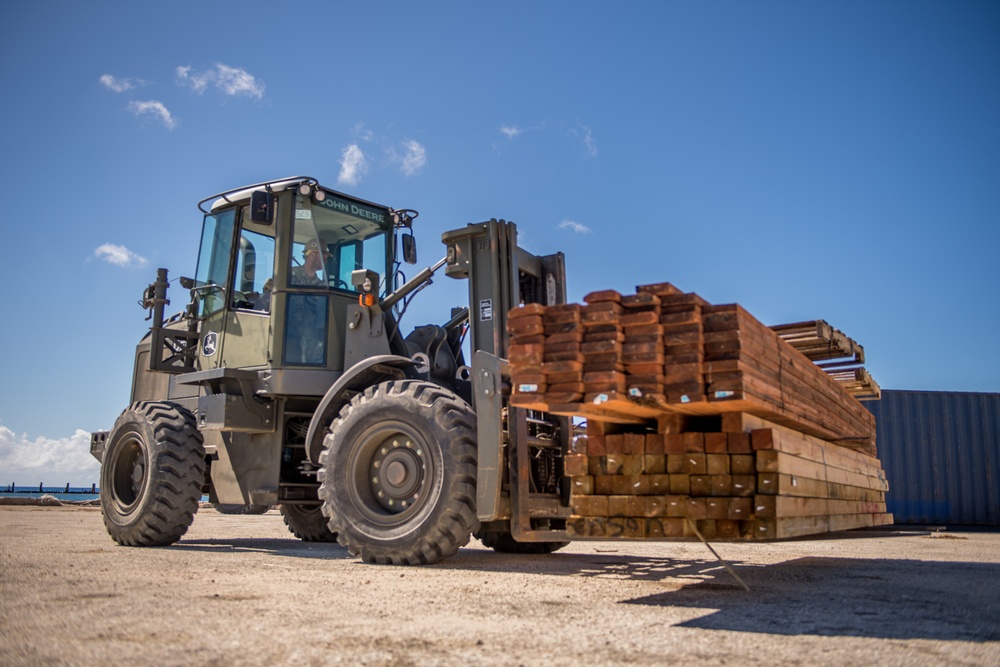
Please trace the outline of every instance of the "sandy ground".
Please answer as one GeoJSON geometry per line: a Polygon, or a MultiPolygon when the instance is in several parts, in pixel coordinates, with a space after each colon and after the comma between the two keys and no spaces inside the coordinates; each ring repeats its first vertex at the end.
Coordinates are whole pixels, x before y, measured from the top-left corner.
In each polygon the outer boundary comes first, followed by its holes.
{"type": "Polygon", "coordinates": [[[474,541],[448,562],[418,569],[364,565],[338,546],[305,544],[290,536],[276,511],[261,516],[228,516],[203,508],[183,541],[167,548],[128,548],[115,545],[104,530],[99,509],[72,507],[0,507],[0,665],[231,665],[700,665],[999,665],[1000,656],[1000,533],[893,531],[850,533],[808,541],[714,545],[752,589],[747,593],[701,543],[578,542],[548,557],[498,555],[474,541]]]}

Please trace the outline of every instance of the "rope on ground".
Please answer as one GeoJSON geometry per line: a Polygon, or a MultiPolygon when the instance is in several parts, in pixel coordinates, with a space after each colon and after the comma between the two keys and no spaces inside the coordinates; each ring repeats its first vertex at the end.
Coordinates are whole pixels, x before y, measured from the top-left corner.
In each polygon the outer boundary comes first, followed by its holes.
{"type": "Polygon", "coordinates": [[[721,557],[701,534],[697,529],[695,523],[690,518],[684,517],[694,533],[705,545],[723,566],[739,583],[747,592],[751,592],[748,586],[739,576],[726,560],[721,557]]]}

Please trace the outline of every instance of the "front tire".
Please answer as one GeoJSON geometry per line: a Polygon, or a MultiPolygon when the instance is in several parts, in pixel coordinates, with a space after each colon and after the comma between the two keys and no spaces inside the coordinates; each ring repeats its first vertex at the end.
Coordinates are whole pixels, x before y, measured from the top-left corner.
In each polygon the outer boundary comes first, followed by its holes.
{"type": "Polygon", "coordinates": [[[187,531],[199,506],[206,467],[202,434],[198,431],[194,416],[182,406],[167,402],[140,402],[132,405],[120,415],[109,435],[107,448],[103,456],[100,479],[102,512],[106,528],[114,541],[127,546],[162,546],[174,543],[187,531]]]}
{"type": "Polygon", "coordinates": [[[338,534],[338,541],[366,562],[384,564],[431,564],[450,556],[467,543],[479,524],[475,513],[476,457],[476,417],[470,406],[452,392],[435,384],[412,379],[377,384],[354,397],[333,422],[320,459],[320,495],[330,531],[338,534]]]}

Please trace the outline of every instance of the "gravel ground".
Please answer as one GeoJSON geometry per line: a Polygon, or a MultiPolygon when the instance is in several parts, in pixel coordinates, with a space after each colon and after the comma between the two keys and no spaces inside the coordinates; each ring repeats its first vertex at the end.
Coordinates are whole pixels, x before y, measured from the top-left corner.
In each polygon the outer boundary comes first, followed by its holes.
{"type": "Polygon", "coordinates": [[[417,568],[365,566],[339,546],[301,543],[289,535],[276,511],[260,516],[228,516],[203,508],[183,541],[166,549],[117,547],[104,530],[99,509],[82,507],[0,507],[0,664],[309,665],[751,665],[1000,665],[1000,533],[892,531],[842,533],[820,539],[766,544],[714,544],[752,590],[746,592],[701,543],[578,542],[549,556],[508,556],[489,551],[475,541],[443,564],[417,568]]]}

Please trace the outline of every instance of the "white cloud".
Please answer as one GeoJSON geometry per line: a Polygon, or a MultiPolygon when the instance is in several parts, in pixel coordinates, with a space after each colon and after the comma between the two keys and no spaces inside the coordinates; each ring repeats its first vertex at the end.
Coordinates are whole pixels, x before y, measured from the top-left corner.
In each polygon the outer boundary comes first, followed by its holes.
{"type": "Polygon", "coordinates": [[[243,96],[261,99],[264,95],[266,85],[244,69],[231,67],[224,64],[218,63],[211,69],[203,71],[194,71],[191,66],[181,66],[176,69],[177,84],[191,88],[195,93],[202,94],[210,85],[226,95],[235,96],[243,96]]]}
{"type": "Polygon", "coordinates": [[[259,99],[263,97],[265,88],[264,84],[244,70],[239,68],[232,68],[221,64],[216,65],[218,75],[217,86],[228,95],[243,95],[259,99]]]}
{"type": "Polygon", "coordinates": [[[131,251],[124,246],[114,244],[106,243],[95,249],[93,256],[110,264],[126,268],[138,268],[148,265],[147,259],[131,251]]]}
{"type": "MultiPolygon", "coordinates": [[[[563,133],[572,140],[581,144],[587,158],[595,158],[598,154],[597,146],[591,128],[577,122],[575,127],[570,127],[566,122],[546,120],[525,126],[511,125],[504,124],[499,127],[499,132],[507,142],[511,141],[529,133],[536,134],[544,134],[552,132],[563,133]]],[[[503,142],[494,143],[494,149],[498,149],[503,142]]]]}
{"type": "Polygon", "coordinates": [[[191,75],[191,66],[180,66],[176,68],[176,74],[178,85],[190,87],[196,93],[203,93],[210,81],[209,75],[205,73],[191,75]]]}
{"type": "Polygon", "coordinates": [[[366,128],[363,122],[358,122],[352,129],[352,133],[363,141],[370,142],[375,140],[376,138],[375,134],[370,130],[366,128]]]}
{"type": "Polygon", "coordinates": [[[90,434],[78,428],[71,437],[55,439],[40,437],[31,440],[26,434],[18,435],[0,424],[0,470],[6,479],[0,480],[3,485],[15,483],[19,486],[34,486],[43,482],[47,487],[69,484],[76,487],[88,486],[99,481],[99,462],[90,455],[90,434]]]}
{"type": "Polygon", "coordinates": [[[514,139],[522,133],[521,129],[515,126],[502,125],[499,130],[507,139],[514,139]]]}
{"type": "Polygon", "coordinates": [[[134,89],[138,86],[144,85],[144,81],[138,79],[124,78],[119,79],[109,74],[103,74],[99,80],[102,85],[113,92],[119,93],[134,89]]]}
{"type": "Polygon", "coordinates": [[[580,234],[588,234],[592,232],[591,228],[571,220],[565,218],[558,226],[559,229],[565,229],[580,234]]]}
{"type": "Polygon", "coordinates": [[[590,157],[596,157],[598,152],[591,130],[589,127],[581,125],[579,129],[573,129],[569,130],[569,133],[581,141],[584,147],[585,153],[590,157]]]}
{"type": "Polygon", "coordinates": [[[391,154],[391,158],[394,162],[398,163],[403,173],[407,176],[411,176],[419,172],[426,164],[427,160],[425,147],[419,143],[413,140],[409,140],[402,143],[403,149],[403,155],[397,155],[394,150],[391,154]]]}
{"type": "Polygon", "coordinates": [[[132,101],[126,108],[138,117],[150,115],[160,120],[167,129],[172,130],[177,126],[178,121],[160,101],[132,101]]]}
{"type": "Polygon", "coordinates": [[[339,183],[353,186],[358,184],[363,176],[367,171],[367,161],[365,156],[357,144],[352,143],[344,149],[340,163],[341,167],[338,179],[339,183]]]}

